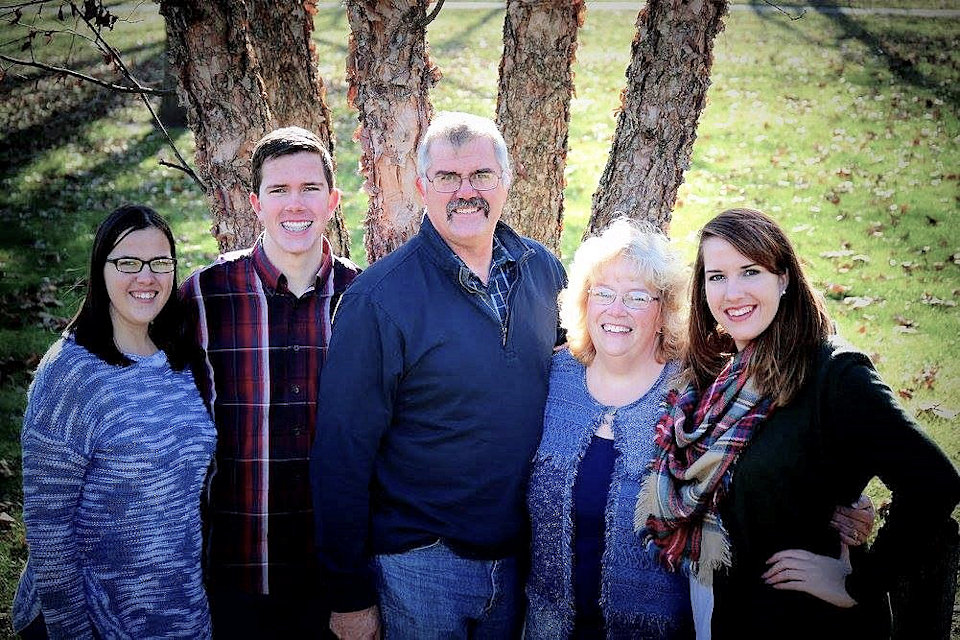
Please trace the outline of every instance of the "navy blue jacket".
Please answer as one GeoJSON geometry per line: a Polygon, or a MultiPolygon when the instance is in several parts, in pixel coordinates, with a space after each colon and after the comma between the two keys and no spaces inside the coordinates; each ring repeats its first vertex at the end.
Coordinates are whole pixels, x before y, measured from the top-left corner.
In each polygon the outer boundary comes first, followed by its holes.
{"type": "Polygon", "coordinates": [[[540,438],[552,350],[558,339],[557,293],[566,283],[561,263],[543,246],[498,223],[495,233],[517,263],[518,276],[508,295],[508,318],[505,332],[496,313],[465,288],[461,264],[425,216],[419,234],[362,273],[343,296],[335,318],[328,356],[321,378],[317,437],[310,457],[320,560],[333,611],[354,611],[376,604],[369,566],[370,555],[406,551],[441,539],[460,555],[491,560],[526,551],[528,536],[524,497],[531,459],[540,438]]]}

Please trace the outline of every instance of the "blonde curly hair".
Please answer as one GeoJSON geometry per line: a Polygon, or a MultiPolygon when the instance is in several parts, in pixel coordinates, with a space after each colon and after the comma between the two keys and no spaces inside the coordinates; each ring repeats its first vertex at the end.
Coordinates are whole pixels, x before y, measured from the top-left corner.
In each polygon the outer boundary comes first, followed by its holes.
{"type": "Polygon", "coordinates": [[[669,239],[649,223],[634,221],[626,217],[617,217],[601,234],[586,239],[577,250],[568,272],[568,285],[558,296],[561,324],[567,333],[568,346],[572,355],[583,364],[589,366],[595,357],[596,350],[588,331],[586,309],[589,290],[605,267],[619,258],[624,258],[636,268],[636,275],[657,289],[656,295],[660,298],[661,310],[660,318],[661,324],[656,347],[656,359],[661,362],[680,358],[683,354],[686,338],[686,320],[684,308],[688,278],[688,269],[679,253],[671,245],[669,239]]]}

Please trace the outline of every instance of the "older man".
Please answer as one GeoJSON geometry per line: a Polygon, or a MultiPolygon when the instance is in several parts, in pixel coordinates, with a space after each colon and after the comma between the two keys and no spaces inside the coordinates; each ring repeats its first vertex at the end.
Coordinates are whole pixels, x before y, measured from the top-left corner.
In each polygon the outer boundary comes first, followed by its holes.
{"type": "Polygon", "coordinates": [[[523,505],[529,461],[539,440],[552,349],[558,342],[556,296],[566,281],[561,263],[539,243],[519,236],[500,220],[512,173],[503,137],[490,120],[462,113],[443,113],[434,119],[418,149],[418,187],[427,209],[419,234],[361,274],[343,297],[333,329],[326,371],[337,372],[321,379],[319,426],[311,462],[321,561],[332,606],[331,628],[342,638],[376,637],[382,628],[387,638],[517,637],[522,621],[522,575],[527,546],[527,516],[523,505]]]}

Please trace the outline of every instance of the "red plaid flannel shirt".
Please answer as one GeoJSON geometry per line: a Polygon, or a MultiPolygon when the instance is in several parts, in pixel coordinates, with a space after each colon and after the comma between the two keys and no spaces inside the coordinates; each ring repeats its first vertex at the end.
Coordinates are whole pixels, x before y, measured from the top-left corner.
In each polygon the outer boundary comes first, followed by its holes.
{"type": "Polygon", "coordinates": [[[193,369],[197,383],[217,426],[218,438],[215,472],[211,480],[206,514],[208,527],[207,558],[211,588],[255,594],[306,593],[319,587],[314,550],[314,527],[309,475],[309,456],[315,430],[319,374],[327,353],[333,307],[360,270],[350,262],[332,255],[329,243],[324,238],[324,256],[314,288],[298,298],[288,290],[284,275],[269,261],[259,240],[252,249],[228,254],[215,263],[192,274],[181,286],[181,295],[200,350],[193,369]]]}

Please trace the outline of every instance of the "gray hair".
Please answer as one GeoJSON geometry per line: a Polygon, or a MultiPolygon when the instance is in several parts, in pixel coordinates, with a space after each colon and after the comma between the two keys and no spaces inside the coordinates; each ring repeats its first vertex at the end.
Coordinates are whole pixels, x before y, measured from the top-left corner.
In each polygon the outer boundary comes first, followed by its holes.
{"type": "Polygon", "coordinates": [[[459,148],[478,138],[489,139],[493,145],[496,158],[500,166],[502,180],[508,187],[512,179],[512,168],[505,140],[494,122],[490,119],[468,113],[452,112],[437,112],[423,136],[417,149],[417,173],[423,179],[427,179],[427,172],[430,166],[430,148],[437,139],[445,140],[454,147],[459,148]]]}

